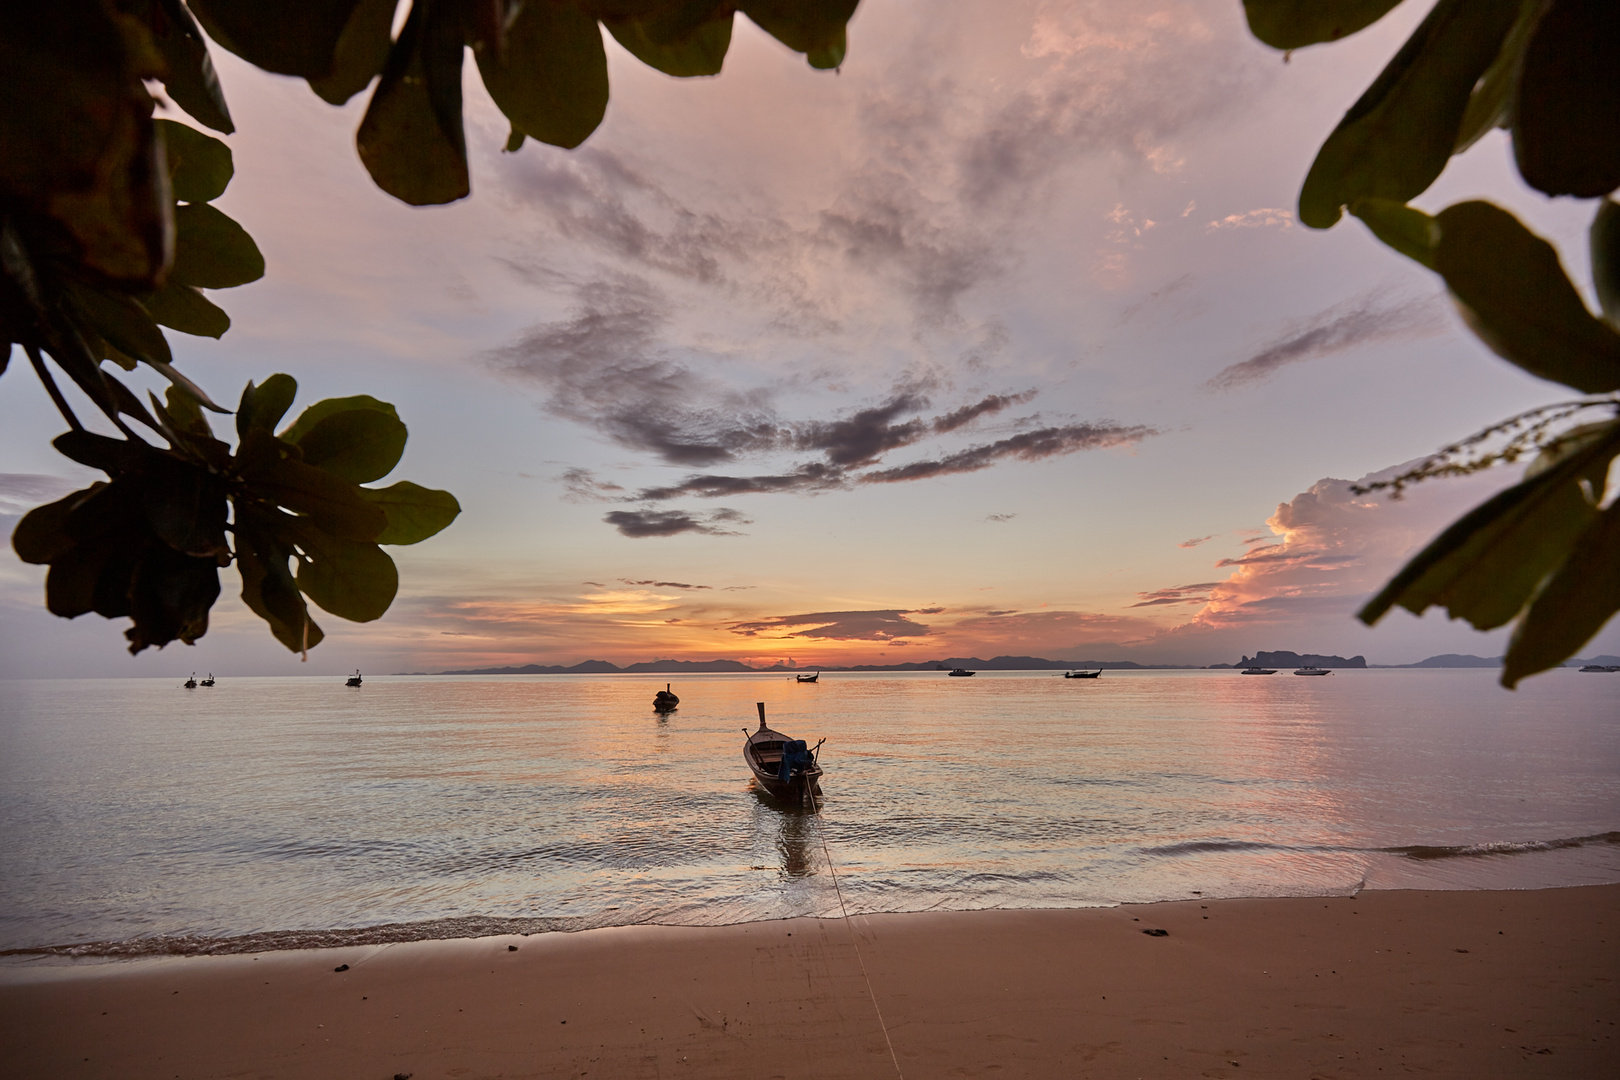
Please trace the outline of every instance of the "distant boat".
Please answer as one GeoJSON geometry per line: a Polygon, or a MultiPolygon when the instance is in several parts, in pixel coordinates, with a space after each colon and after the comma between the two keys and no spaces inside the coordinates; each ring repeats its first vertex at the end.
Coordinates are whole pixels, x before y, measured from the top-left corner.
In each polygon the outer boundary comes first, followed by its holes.
{"type": "Polygon", "coordinates": [[[362,677],[358,668],[354,675],[350,677],[346,680],[346,686],[351,687],[358,687],[362,686],[362,677]]]}
{"type": "Polygon", "coordinates": [[[1294,675],[1309,676],[1320,676],[1333,674],[1329,669],[1312,666],[1304,666],[1294,671],[1294,675]]]}
{"type": "Polygon", "coordinates": [[[1276,669],[1267,669],[1256,666],[1252,666],[1243,670],[1240,674],[1249,675],[1270,675],[1276,673],[1276,669]]]}
{"type": "Polygon", "coordinates": [[[819,750],[825,739],[818,742],[814,748],[808,748],[805,741],[792,739],[765,726],[765,704],[760,701],[757,705],[760,721],[759,729],[751,733],[745,728],[744,758],[758,784],[773,796],[789,801],[810,802],[821,794],[820,781],[823,775],[818,759],[819,750]]]}
{"type": "Polygon", "coordinates": [[[1099,678],[1102,672],[1100,668],[1096,671],[1087,672],[1085,671],[1070,671],[1063,674],[1064,679],[1092,679],[1099,678]]]}
{"type": "Polygon", "coordinates": [[[814,683],[818,681],[820,672],[819,671],[814,674],[809,675],[799,674],[795,676],[797,683],[814,683]]]}
{"type": "Polygon", "coordinates": [[[975,671],[959,668],[948,671],[948,675],[952,677],[968,677],[976,675],[975,671]]]}
{"type": "Polygon", "coordinates": [[[203,687],[213,687],[215,684],[215,679],[211,672],[210,672],[207,678],[201,681],[199,685],[203,687]]]}
{"type": "Polygon", "coordinates": [[[665,713],[672,711],[678,706],[680,699],[670,691],[670,684],[666,684],[665,689],[657,692],[653,701],[653,709],[658,712],[665,713]]]}
{"type": "Polygon", "coordinates": [[[1620,672],[1620,665],[1612,665],[1591,664],[1580,667],[1579,671],[1584,672],[1594,672],[1609,673],[1620,672]]]}
{"type": "Polygon", "coordinates": [[[198,682],[195,677],[195,673],[193,673],[184,684],[184,688],[189,689],[193,689],[198,686],[198,682]]]}

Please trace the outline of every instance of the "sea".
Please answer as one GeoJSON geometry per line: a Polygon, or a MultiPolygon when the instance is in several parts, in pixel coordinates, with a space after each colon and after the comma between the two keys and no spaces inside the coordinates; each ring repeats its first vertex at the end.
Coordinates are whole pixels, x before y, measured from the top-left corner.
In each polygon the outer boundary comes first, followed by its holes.
{"type": "Polygon", "coordinates": [[[176,678],[5,681],[0,692],[0,963],[240,952],[644,924],[724,924],[792,917],[947,909],[1062,908],[1202,897],[1350,895],[1365,889],[1522,889],[1620,882],[1620,675],[1556,670],[1502,691],[1490,670],[1339,670],[1327,677],[1245,676],[1231,670],[1107,671],[1097,680],[1065,680],[1050,672],[827,673],[810,685],[779,673],[649,676],[367,677],[359,689],[332,678],[229,678],[190,691],[176,678]],[[783,805],[755,787],[741,753],[761,701],[773,728],[820,745],[824,794],[818,806],[783,805]],[[669,681],[681,700],[675,713],[654,714],[651,697],[669,681]]]}

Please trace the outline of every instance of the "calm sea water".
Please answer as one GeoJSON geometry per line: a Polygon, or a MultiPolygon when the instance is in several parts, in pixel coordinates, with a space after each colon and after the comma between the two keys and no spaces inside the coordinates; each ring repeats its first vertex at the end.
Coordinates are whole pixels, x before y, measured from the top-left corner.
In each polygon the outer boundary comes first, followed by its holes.
{"type": "Polygon", "coordinates": [[[813,686],[772,674],[680,677],[680,710],[660,719],[649,704],[667,677],[370,678],[356,691],[330,679],[222,679],[215,688],[186,691],[169,679],[0,682],[0,948],[14,956],[211,952],[663,922],[712,924],[839,912],[829,858],[851,912],[1074,906],[1204,896],[1347,894],[1361,888],[1534,887],[1620,881],[1620,676],[1558,671],[1505,693],[1489,671],[1369,671],[1318,678],[1239,676],[1235,671],[1109,672],[1092,682],[1043,673],[825,675],[813,686]],[[773,727],[812,741],[824,737],[825,798],[819,814],[781,805],[753,788],[740,748],[762,699],[773,727]]]}

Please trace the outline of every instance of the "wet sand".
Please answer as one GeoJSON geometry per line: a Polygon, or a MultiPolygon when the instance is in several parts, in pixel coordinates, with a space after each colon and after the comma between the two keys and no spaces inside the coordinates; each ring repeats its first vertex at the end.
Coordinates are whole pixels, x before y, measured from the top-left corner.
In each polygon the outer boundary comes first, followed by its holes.
{"type": "Polygon", "coordinates": [[[1519,892],[1366,892],[1357,897],[1191,901],[1101,909],[933,913],[759,923],[717,928],[633,927],[565,934],[112,963],[19,965],[0,969],[0,1074],[10,1078],[353,1080],[546,1077],[665,1078],[1224,1077],[1342,1078],[1415,1073],[1463,1077],[1616,1077],[1620,1064],[1620,885],[1519,892]]]}

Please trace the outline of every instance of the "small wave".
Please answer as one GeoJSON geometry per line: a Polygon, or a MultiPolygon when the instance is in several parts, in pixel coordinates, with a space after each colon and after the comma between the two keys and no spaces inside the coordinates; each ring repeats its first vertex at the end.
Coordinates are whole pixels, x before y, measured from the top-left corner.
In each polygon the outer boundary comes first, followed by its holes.
{"type": "Polygon", "coordinates": [[[1513,842],[1501,842],[1448,846],[1414,845],[1374,849],[1384,853],[1393,854],[1416,860],[1432,860],[1521,854],[1565,849],[1600,844],[1620,844],[1620,830],[1586,836],[1539,841],[1513,842]]]}
{"type": "Polygon", "coordinates": [[[1228,840],[1203,840],[1201,841],[1189,841],[1139,849],[1145,854],[1170,857],[1189,855],[1268,850],[1293,850],[1284,846],[1265,842],[1228,840]]]}

